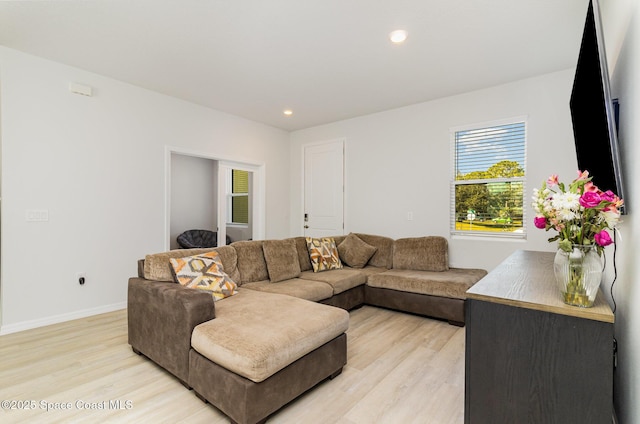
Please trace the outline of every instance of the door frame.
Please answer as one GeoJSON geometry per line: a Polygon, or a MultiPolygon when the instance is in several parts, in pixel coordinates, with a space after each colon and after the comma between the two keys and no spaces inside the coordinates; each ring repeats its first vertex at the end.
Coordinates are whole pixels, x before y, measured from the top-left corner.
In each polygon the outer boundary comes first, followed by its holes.
{"type": "Polygon", "coordinates": [[[349,231],[347,223],[347,204],[346,200],[347,186],[347,148],[346,137],[337,138],[301,144],[301,168],[300,181],[302,182],[300,190],[301,194],[300,198],[301,202],[301,213],[297,220],[300,233],[304,235],[305,194],[305,175],[306,171],[305,167],[306,151],[306,147],[311,147],[335,143],[339,142],[342,143],[343,161],[343,234],[348,234],[349,231]]]}
{"type": "Polygon", "coordinates": [[[265,236],[266,214],[266,177],[265,164],[217,155],[212,155],[205,153],[172,146],[165,146],[165,223],[164,236],[165,250],[170,250],[171,202],[171,154],[177,154],[213,160],[218,161],[218,193],[217,212],[218,240],[226,241],[226,195],[223,176],[225,169],[230,167],[245,170],[252,172],[252,223],[252,239],[263,240],[265,236]]]}

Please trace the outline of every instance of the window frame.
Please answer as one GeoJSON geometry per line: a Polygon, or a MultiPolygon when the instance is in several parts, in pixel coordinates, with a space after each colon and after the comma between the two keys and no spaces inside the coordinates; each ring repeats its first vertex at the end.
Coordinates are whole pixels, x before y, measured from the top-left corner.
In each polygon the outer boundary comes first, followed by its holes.
{"type": "Polygon", "coordinates": [[[451,164],[450,183],[450,233],[453,238],[457,238],[472,237],[472,238],[483,237],[494,239],[511,240],[525,240],[527,236],[526,224],[527,220],[527,160],[528,116],[517,116],[517,117],[452,127],[450,129],[451,164]],[[467,131],[488,129],[494,127],[505,126],[515,124],[523,124],[524,128],[523,143],[524,157],[522,166],[524,170],[524,176],[466,180],[456,180],[457,142],[456,138],[458,133],[467,131]],[[507,183],[512,183],[517,182],[522,183],[522,229],[516,232],[514,231],[505,232],[501,231],[476,231],[460,229],[456,229],[457,216],[456,211],[456,187],[467,185],[507,183]]]}
{"type": "MultiPolygon", "coordinates": [[[[248,173],[248,178],[251,178],[251,171],[237,168],[226,168],[225,188],[227,201],[226,202],[226,225],[231,227],[248,228],[249,222],[245,223],[243,222],[233,222],[233,197],[247,197],[247,205],[249,204],[250,188],[247,193],[233,193],[233,171],[240,171],[248,173]]],[[[251,220],[249,205],[248,207],[247,213],[248,221],[251,220]]]]}

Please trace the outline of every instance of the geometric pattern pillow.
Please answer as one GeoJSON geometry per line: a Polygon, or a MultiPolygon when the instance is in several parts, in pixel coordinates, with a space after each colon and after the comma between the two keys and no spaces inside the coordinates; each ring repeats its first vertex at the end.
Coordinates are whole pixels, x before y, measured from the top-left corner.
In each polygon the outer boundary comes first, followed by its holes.
{"type": "Polygon", "coordinates": [[[218,252],[213,251],[192,256],[179,258],[171,258],[170,262],[177,282],[186,287],[203,290],[210,291],[215,301],[237,294],[237,285],[224,271],[218,252]]]}
{"type": "Polygon", "coordinates": [[[340,269],[343,267],[338,252],[334,238],[316,238],[306,237],[307,246],[314,273],[334,269],[340,269]]]}

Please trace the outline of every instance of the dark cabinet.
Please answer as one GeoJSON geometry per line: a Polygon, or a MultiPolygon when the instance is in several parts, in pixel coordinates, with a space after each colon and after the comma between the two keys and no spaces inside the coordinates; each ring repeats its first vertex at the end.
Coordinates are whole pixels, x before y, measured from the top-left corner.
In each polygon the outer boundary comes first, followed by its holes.
{"type": "Polygon", "coordinates": [[[598,294],[595,305],[591,308],[581,308],[565,305],[561,300],[553,275],[553,253],[517,251],[467,292],[466,315],[465,398],[465,424],[555,423],[562,424],[611,423],[613,410],[613,314],[602,293],[598,294]]]}

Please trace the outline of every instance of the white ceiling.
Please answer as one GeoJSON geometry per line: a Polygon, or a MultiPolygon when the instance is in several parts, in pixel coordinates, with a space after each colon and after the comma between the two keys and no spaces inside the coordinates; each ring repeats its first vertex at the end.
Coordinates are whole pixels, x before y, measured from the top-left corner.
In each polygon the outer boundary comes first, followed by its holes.
{"type": "Polygon", "coordinates": [[[0,1],[0,44],[103,75],[286,130],[295,130],[510,82],[575,66],[588,0],[103,0],[49,1],[0,1]],[[388,32],[400,28],[408,30],[410,36],[402,46],[389,43],[388,32]],[[281,111],[291,107],[295,115],[286,118],[281,111]]]}

